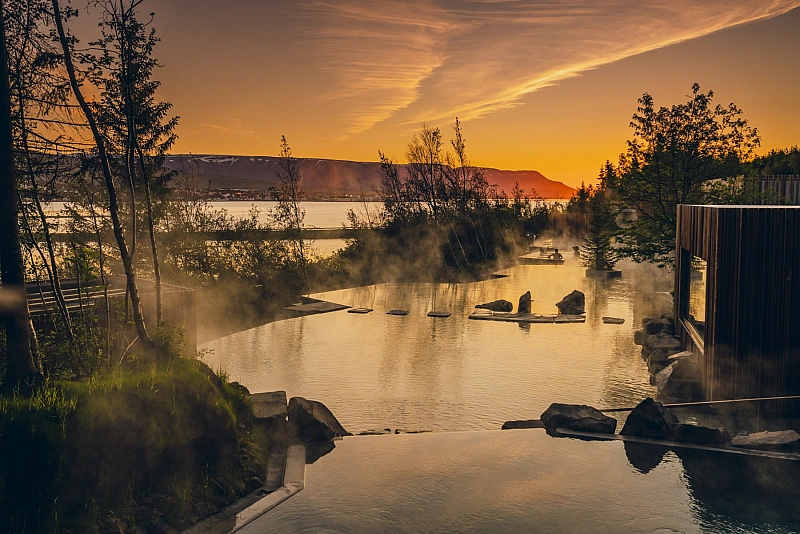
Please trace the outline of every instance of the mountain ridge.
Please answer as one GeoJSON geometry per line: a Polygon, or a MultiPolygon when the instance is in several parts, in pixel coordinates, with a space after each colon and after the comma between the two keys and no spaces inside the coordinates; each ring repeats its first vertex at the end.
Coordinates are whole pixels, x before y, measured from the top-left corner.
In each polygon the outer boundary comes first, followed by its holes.
{"type": "MultiPolygon", "coordinates": [[[[208,187],[216,189],[236,189],[265,190],[278,184],[277,172],[280,158],[273,156],[254,156],[199,154],[175,154],[166,156],[165,167],[171,170],[193,171],[208,187]]],[[[379,177],[380,163],[318,158],[295,158],[301,175],[300,185],[311,196],[357,196],[361,194],[373,195],[380,182],[379,177]]],[[[534,193],[543,198],[570,198],[575,188],[547,178],[536,170],[504,170],[487,167],[477,167],[483,171],[488,182],[510,194],[515,182],[530,196],[534,193]]],[[[403,173],[405,164],[397,164],[403,173]]]]}

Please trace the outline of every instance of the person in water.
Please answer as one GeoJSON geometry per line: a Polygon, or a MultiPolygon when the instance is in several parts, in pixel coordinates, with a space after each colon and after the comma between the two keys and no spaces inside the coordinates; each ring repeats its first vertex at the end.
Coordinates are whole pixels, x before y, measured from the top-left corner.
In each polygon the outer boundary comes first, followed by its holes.
{"type": "Polygon", "coordinates": [[[557,248],[553,250],[555,251],[549,255],[549,258],[555,260],[559,260],[563,259],[563,255],[559,252],[557,248]]]}

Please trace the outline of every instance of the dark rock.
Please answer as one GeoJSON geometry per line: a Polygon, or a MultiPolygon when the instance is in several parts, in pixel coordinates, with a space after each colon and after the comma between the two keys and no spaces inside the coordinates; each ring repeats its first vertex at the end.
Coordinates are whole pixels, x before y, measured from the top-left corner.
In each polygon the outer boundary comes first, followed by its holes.
{"type": "Polygon", "coordinates": [[[295,430],[298,437],[307,442],[330,440],[337,436],[350,435],[342,426],[326,406],[319,402],[298,397],[294,397],[289,400],[287,411],[289,423],[295,430]]]}
{"type": "Polygon", "coordinates": [[[628,416],[624,425],[620,433],[622,435],[633,436],[652,439],[670,439],[672,436],[672,427],[679,423],[677,417],[668,409],[661,404],[648,397],[638,405],[634,409],[628,416]]]}
{"type": "Polygon", "coordinates": [[[644,331],[635,331],[634,334],[634,343],[639,346],[643,345],[647,335],[644,331]]]}
{"type": "Polygon", "coordinates": [[[531,304],[532,300],[530,291],[525,291],[527,292],[519,297],[518,307],[517,312],[518,314],[531,313],[531,304]]]}
{"type": "Polygon", "coordinates": [[[800,434],[792,430],[784,430],[782,431],[767,431],[752,433],[741,432],[731,440],[731,444],[735,447],[763,450],[780,451],[795,451],[800,450],[800,434]]]}
{"type": "Polygon", "coordinates": [[[616,430],[617,420],[604,414],[591,406],[554,403],[541,415],[541,421],[549,432],[553,432],[558,428],[570,429],[580,431],[613,434],[616,430]]]}
{"type": "Polygon", "coordinates": [[[273,392],[259,393],[250,396],[250,402],[254,415],[258,419],[278,418],[283,419],[287,417],[287,404],[285,391],[277,391],[273,392]]]}
{"type": "Polygon", "coordinates": [[[642,351],[642,356],[646,357],[655,351],[659,351],[658,358],[665,360],[670,355],[681,351],[681,340],[677,337],[663,332],[661,333],[647,336],[644,341],[642,351]]]}
{"type": "Polygon", "coordinates": [[[577,315],[585,313],[585,294],[577,290],[574,290],[573,292],[563,298],[560,302],[556,304],[561,314],[566,314],[577,315]]]}
{"type": "Polygon", "coordinates": [[[727,445],[731,440],[730,436],[725,428],[714,428],[696,425],[686,424],[677,424],[672,429],[673,435],[672,440],[700,445],[717,446],[727,445]]]}
{"type": "Polygon", "coordinates": [[[501,430],[516,429],[545,428],[544,423],[540,420],[513,420],[511,421],[507,421],[501,426],[501,430]]]}
{"type": "Polygon", "coordinates": [[[647,335],[654,335],[662,333],[672,335],[674,332],[672,321],[667,319],[643,319],[643,328],[647,335]]]}
{"type": "Polygon", "coordinates": [[[247,387],[246,387],[238,382],[234,381],[229,383],[229,386],[233,387],[236,391],[240,393],[241,395],[246,396],[250,395],[250,392],[247,387]]]}
{"type": "Polygon", "coordinates": [[[669,361],[665,368],[655,375],[653,384],[658,388],[660,394],[665,397],[675,398],[684,401],[693,401],[702,398],[701,375],[701,371],[699,363],[697,359],[692,357],[684,357],[679,359],[669,361]]]}
{"type": "Polygon", "coordinates": [[[494,301],[482,304],[476,305],[475,308],[481,309],[485,309],[497,312],[511,312],[513,309],[513,304],[509,301],[500,299],[494,301]]]}

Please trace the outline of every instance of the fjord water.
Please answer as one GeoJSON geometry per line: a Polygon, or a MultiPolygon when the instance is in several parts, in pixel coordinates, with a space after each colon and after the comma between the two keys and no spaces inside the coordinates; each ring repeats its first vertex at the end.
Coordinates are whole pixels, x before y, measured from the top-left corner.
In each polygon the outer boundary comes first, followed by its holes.
{"type": "Polygon", "coordinates": [[[505,420],[538,418],[551,402],[585,403],[600,407],[628,407],[655,393],[638,347],[633,344],[633,332],[643,317],[669,311],[672,279],[660,269],[623,264],[623,279],[601,280],[586,278],[577,258],[567,257],[564,266],[518,265],[503,271],[507,277],[462,284],[384,284],[327,292],[314,297],[354,307],[374,308],[373,312],[362,316],[341,311],[277,321],[207,343],[203,360],[215,369],[221,368],[252,391],[286,390],[289,396],[300,396],[324,402],[350,432],[387,428],[394,429],[444,431],[497,429],[505,420]],[[518,324],[468,320],[476,304],[502,298],[516,303],[520,295],[529,289],[533,297],[532,312],[544,314],[557,313],[556,302],[576,288],[586,293],[586,324],[518,324]],[[624,325],[607,325],[602,322],[603,315],[624,318],[624,325]],[[432,310],[452,312],[450,318],[432,318],[425,315],[432,310]],[[408,316],[385,315],[388,309],[408,309],[408,316]]]}

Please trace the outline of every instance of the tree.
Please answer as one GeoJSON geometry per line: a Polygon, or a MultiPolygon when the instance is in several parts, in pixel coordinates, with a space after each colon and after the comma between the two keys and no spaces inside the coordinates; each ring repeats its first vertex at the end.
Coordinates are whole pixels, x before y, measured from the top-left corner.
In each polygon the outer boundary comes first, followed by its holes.
{"type": "Polygon", "coordinates": [[[567,204],[566,209],[567,213],[589,214],[589,201],[595,191],[594,187],[591,184],[587,187],[583,181],[580,187],[574,191],[567,204]]]}
{"type": "Polygon", "coordinates": [[[132,257],[136,235],[136,214],[135,186],[144,188],[147,226],[156,288],[156,319],[160,324],[162,315],[161,278],[158,249],[156,241],[151,185],[155,176],[159,175],[164,157],[177,138],[175,133],[178,117],[168,118],[171,103],[158,101],[155,95],[161,83],[153,79],[153,71],[158,64],[152,53],[158,41],[154,28],[148,28],[152,21],[144,23],[139,20],[137,9],[143,0],[96,0],[102,11],[101,26],[102,38],[92,44],[101,53],[84,55],[83,61],[92,65],[91,73],[94,84],[102,89],[101,99],[93,105],[107,143],[107,149],[113,160],[121,162],[120,174],[126,176],[130,194],[132,257]]]}
{"type": "Polygon", "coordinates": [[[308,255],[307,244],[303,238],[303,226],[305,215],[305,210],[300,204],[304,196],[304,192],[300,187],[301,176],[296,160],[292,155],[292,151],[285,137],[281,135],[281,145],[278,175],[281,184],[275,192],[275,196],[278,203],[274,209],[273,216],[277,226],[288,233],[291,246],[291,262],[300,268],[302,276],[306,278],[307,286],[309,285],[307,267],[308,255]]]}
{"type": "Polygon", "coordinates": [[[656,109],[652,96],[646,93],[639,100],[639,106],[631,123],[634,133],[633,139],[627,141],[627,151],[621,155],[616,180],[615,196],[620,207],[637,209],[638,219],[620,232],[621,252],[635,261],[650,261],[662,266],[672,265],[674,261],[675,233],[678,204],[700,204],[705,203],[707,183],[715,179],[731,179],[742,172],[743,164],[751,159],[760,142],[757,130],[750,127],[735,104],[712,106],[714,92],[702,93],[698,84],[694,84],[688,102],[656,109]]]}
{"type": "MultiPolygon", "coordinates": [[[[602,185],[596,189],[592,189],[586,202],[587,210],[589,214],[589,230],[585,242],[580,248],[582,264],[588,268],[600,271],[608,271],[613,269],[618,259],[618,252],[612,245],[612,241],[617,229],[615,222],[614,212],[607,198],[607,191],[602,185]]],[[[606,166],[600,171],[600,184],[609,183],[609,177],[614,177],[613,169],[606,166]]]]}
{"type": "MultiPolygon", "coordinates": [[[[5,295],[12,296],[18,301],[11,312],[4,317],[7,350],[5,388],[30,384],[39,374],[32,356],[29,329],[29,317],[25,292],[25,280],[19,233],[17,185],[13,152],[11,97],[9,82],[5,24],[0,15],[0,277],[5,295]]],[[[0,14],[5,11],[4,3],[0,0],[0,14]]]]}
{"type": "Polygon", "coordinates": [[[56,27],[58,39],[63,53],[63,62],[68,75],[72,91],[89,126],[97,152],[97,156],[108,194],[109,212],[112,221],[113,231],[122,262],[126,277],[126,288],[130,295],[133,317],[138,337],[148,352],[154,353],[154,345],[148,333],[141,310],[141,302],[139,296],[132,259],[124,235],[119,214],[119,205],[113,177],[106,148],[106,142],[98,126],[94,112],[85,99],[76,73],[72,56],[72,47],[74,40],[68,37],[64,29],[62,16],[58,0],[52,0],[53,16],[56,27]]]}

